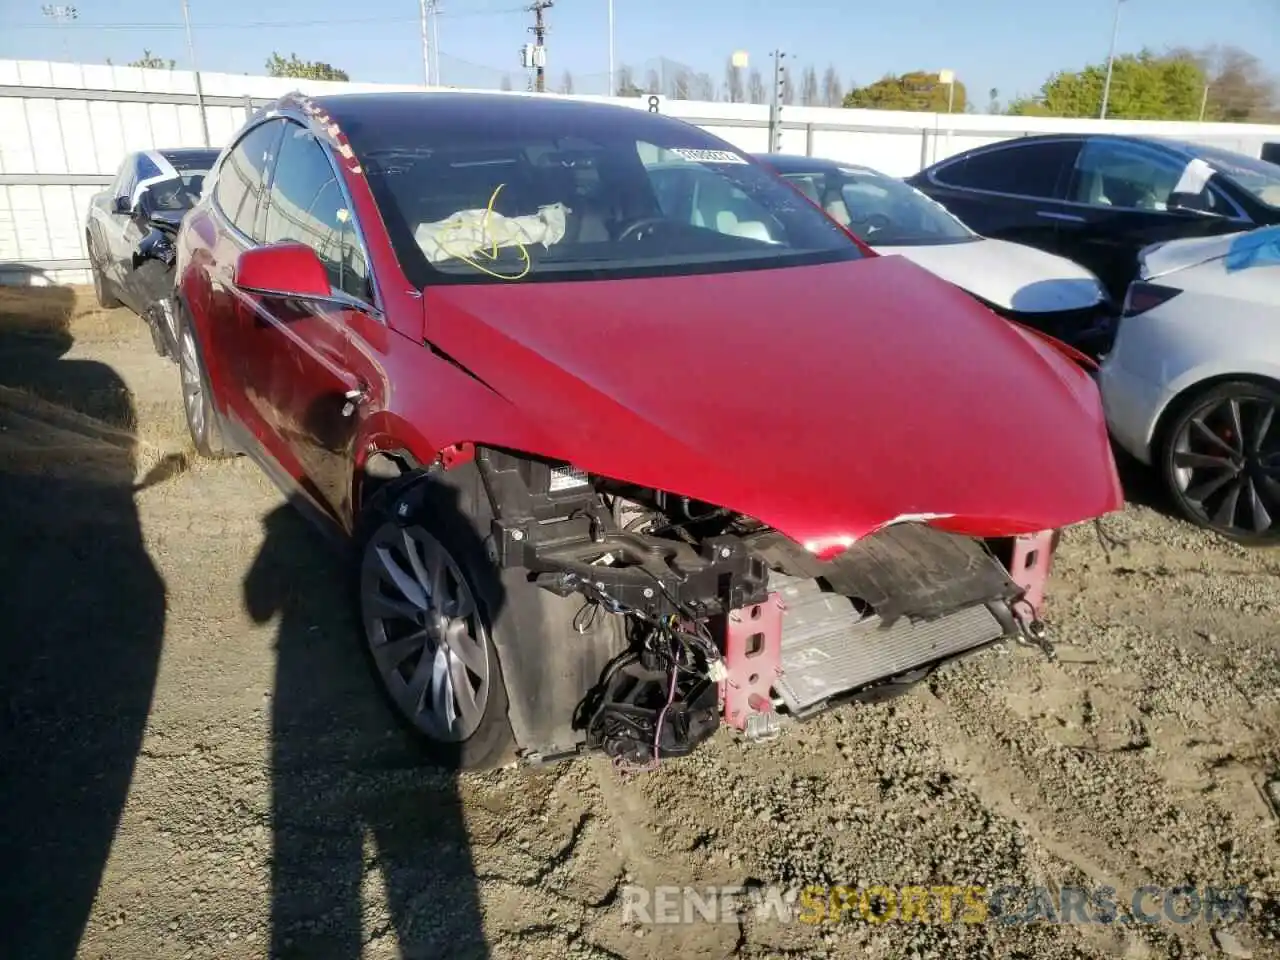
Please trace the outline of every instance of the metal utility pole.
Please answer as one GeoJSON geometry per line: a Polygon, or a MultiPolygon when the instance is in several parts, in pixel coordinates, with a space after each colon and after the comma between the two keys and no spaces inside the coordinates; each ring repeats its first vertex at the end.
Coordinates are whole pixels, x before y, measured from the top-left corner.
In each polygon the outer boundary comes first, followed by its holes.
{"type": "Polygon", "coordinates": [[[774,60],[774,80],[769,122],[770,133],[769,138],[769,152],[774,153],[782,152],[782,111],[786,90],[787,78],[784,60],[787,54],[779,49],[770,53],[774,60]]]}
{"type": "Polygon", "coordinates": [[[438,24],[439,0],[419,0],[420,12],[420,30],[423,53],[425,84],[429,86],[441,84],[440,54],[438,24]]]}
{"type": "Polygon", "coordinates": [[[201,126],[204,146],[208,148],[211,144],[209,132],[200,74],[196,56],[189,14],[188,0],[181,0],[189,58],[193,70],[197,105],[201,126]]]}
{"type": "Polygon", "coordinates": [[[614,0],[607,0],[608,6],[608,52],[609,70],[608,93],[610,97],[616,96],[615,81],[615,40],[614,17],[614,0]]]}
{"type": "Polygon", "coordinates": [[[58,31],[62,38],[66,62],[72,62],[73,58],[71,53],[68,34],[65,28],[67,23],[78,18],[78,11],[75,6],[46,4],[41,7],[43,14],[62,26],[58,31]]]}
{"type": "Polygon", "coordinates": [[[547,30],[542,13],[554,5],[554,0],[534,0],[533,4],[527,9],[535,15],[535,24],[528,29],[534,34],[535,41],[532,53],[535,76],[534,90],[540,93],[545,92],[545,70],[546,62],[544,41],[547,30]]]}
{"type": "Polygon", "coordinates": [[[426,28],[426,10],[430,0],[417,0],[417,15],[419,15],[419,25],[422,35],[422,80],[427,86],[431,87],[431,39],[430,34],[426,28]]]}
{"type": "Polygon", "coordinates": [[[1203,90],[1202,100],[1199,113],[1199,122],[1204,122],[1207,106],[1207,102],[1210,89],[1210,84],[1206,83],[1203,90]]]}
{"type": "Polygon", "coordinates": [[[1113,72],[1114,62],[1120,19],[1121,6],[1124,0],[1116,0],[1111,40],[1107,63],[1107,67],[1101,106],[1100,119],[1106,119],[1113,72]]]}
{"type": "Polygon", "coordinates": [[[438,21],[439,9],[439,0],[428,0],[431,14],[432,44],[434,52],[435,80],[436,85],[442,85],[441,53],[438,21]]]}

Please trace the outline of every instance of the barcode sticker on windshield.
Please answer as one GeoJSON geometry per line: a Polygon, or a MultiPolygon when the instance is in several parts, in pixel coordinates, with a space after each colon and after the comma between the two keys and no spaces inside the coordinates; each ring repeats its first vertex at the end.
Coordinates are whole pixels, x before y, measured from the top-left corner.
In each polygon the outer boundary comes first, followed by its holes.
{"type": "Polygon", "coordinates": [[[671,148],[670,152],[690,161],[704,163],[724,163],[747,164],[747,160],[731,151],[687,148],[671,148]]]}

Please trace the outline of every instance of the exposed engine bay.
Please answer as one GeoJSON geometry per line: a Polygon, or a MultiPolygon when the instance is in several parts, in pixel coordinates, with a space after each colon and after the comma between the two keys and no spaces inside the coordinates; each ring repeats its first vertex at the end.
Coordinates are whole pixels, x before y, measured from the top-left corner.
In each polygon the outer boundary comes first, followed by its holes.
{"type": "Polygon", "coordinates": [[[784,718],[804,719],[850,699],[874,699],[900,692],[943,662],[1008,637],[1037,645],[1052,657],[1038,614],[1058,533],[990,541],[956,535],[913,521],[886,526],[827,560],[760,522],[717,506],[593,475],[568,467],[493,449],[467,447],[454,453],[475,463],[494,514],[488,553],[501,568],[521,571],[534,586],[576,605],[563,647],[570,652],[605,617],[621,624],[624,641],[601,674],[584,683],[573,720],[577,743],[527,749],[534,759],[598,748],[625,766],[650,766],[665,758],[684,756],[724,724],[755,740],[776,734],[784,718]]]}

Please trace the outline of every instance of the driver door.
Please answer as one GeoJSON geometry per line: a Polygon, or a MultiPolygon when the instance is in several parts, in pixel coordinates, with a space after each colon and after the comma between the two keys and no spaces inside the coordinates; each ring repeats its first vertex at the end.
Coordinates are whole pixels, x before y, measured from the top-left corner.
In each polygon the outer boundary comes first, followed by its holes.
{"type": "Polygon", "coordinates": [[[326,149],[306,128],[289,120],[285,126],[269,188],[263,230],[263,243],[300,242],[312,248],[328,271],[335,302],[301,302],[279,297],[261,297],[259,315],[253,333],[255,351],[266,360],[264,382],[256,384],[275,435],[277,459],[293,470],[304,494],[339,523],[347,511],[353,460],[352,445],[362,405],[375,403],[381,378],[362,362],[366,352],[353,348],[352,326],[367,322],[377,326],[368,262],[338,172],[326,149]]]}
{"type": "Polygon", "coordinates": [[[117,211],[117,205],[121,198],[130,200],[138,183],[137,154],[130,154],[125,160],[121,170],[106,199],[106,208],[101,219],[101,228],[97,246],[105,276],[115,285],[118,290],[122,290],[126,276],[125,267],[130,265],[128,245],[131,222],[129,213],[117,211]]]}

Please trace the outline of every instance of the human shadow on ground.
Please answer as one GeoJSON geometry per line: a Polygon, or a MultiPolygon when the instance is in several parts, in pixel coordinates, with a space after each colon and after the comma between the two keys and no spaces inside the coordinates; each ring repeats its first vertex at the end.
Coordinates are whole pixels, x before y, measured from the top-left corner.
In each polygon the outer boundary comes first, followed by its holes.
{"type": "Polygon", "coordinates": [[[130,785],[153,695],[165,621],[165,584],[147,554],[134,501],[135,466],[134,411],[130,393],[114,369],[101,363],[64,358],[72,343],[70,320],[74,294],[67,288],[44,288],[38,298],[8,294],[0,304],[0,622],[0,923],[6,956],[61,960],[75,955],[99,886],[130,785]]]}
{"type": "Polygon", "coordinates": [[[272,709],[272,858],[271,957],[319,960],[358,958],[369,945],[395,936],[403,958],[488,958],[476,881],[456,774],[424,766],[405,733],[397,726],[366,663],[345,550],[334,551],[296,509],[285,504],[264,518],[264,541],[244,583],[246,608],[257,623],[278,618],[274,697],[272,709]],[[386,914],[374,913],[370,902],[379,887],[385,888],[386,914]]]}

